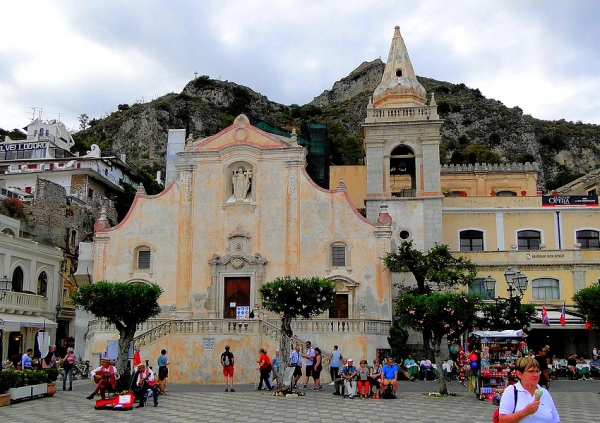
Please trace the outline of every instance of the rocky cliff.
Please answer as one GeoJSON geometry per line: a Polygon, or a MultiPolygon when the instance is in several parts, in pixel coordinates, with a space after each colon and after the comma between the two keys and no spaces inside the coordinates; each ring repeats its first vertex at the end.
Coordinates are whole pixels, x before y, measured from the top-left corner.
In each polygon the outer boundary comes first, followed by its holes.
{"type": "MultiPolygon", "coordinates": [[[[88,129],[75,134],[78,149],[85,151],[93,142],[105,149],[127,154],[128,159],[151,171],[164,168],[168,128],[184,128],[195,137],[212,135],[231,124],[238,114],[243,113],[278,127],[301,130],[303,123],[326,123],[330,128],[332,149],[356,148],[356,139],[360,133],[360,126],[366,115],[366,105],[383,72],[384,64],[378,59],[360,65],[346,77],[339,81],[308,104],[303,106],[294,105],[288,106],[273,102],[249,88],[230,82],[217,81],[204,76],[189,82],[179,94],[171,93],[150,102],[131,105],[119,105],[118,110],[103,119],[93,119],[88,129]]],[[[543,121],[522,113],[518,107],[508,108],[497,100],[485,98],[478,89],[422,77],[418,77],[429,94],[434,93],[441,118],[445,120],[442,135],[442,157],[446,162],[454,154],[473,144],[482,145],[498,155],[502,161],[535,161],[541,163],[540,189],[553,189],[596,167],[600,162],[600,130],[599,126],[563,121],[543,121]]],[[[338,154],[331,160],[353,163],[357,160],[353,155],[338,154]]]]}

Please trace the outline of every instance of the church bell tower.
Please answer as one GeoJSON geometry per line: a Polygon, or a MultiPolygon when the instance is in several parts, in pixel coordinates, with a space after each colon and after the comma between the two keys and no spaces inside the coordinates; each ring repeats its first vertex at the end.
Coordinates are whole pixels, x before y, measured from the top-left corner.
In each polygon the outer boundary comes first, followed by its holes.
{"type": "Polygon", "coordinates": [[[440,167],[439,147],[443,122],[437,114],[437,107],[433,94],[427,104],[427,93],[417,79],[399,28],[396,26],[383,76],[367,106],[367,116],[362,127],[366,155],[367,177],[367,197],[365,201],[368,220],[376,222],[381,204],[387,204],[389,213],[393,219],[393,250],[400,241],[412,239],[414,247],[426,251],[442,241],[442,194],[440,188],[440,167]]]}

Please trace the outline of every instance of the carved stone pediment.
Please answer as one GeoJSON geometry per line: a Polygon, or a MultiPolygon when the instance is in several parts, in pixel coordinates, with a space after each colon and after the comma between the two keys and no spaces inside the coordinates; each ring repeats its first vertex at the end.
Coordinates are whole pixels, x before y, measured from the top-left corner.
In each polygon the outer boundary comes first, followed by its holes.
{"type": "Polygon", "coordinates": [[[243,230],[241,224],[238,224],[234,232],[228,235],[228,246],[225,252],[235,255],[243,255],[248,254],[252,252],[250,244],[250,238],[249,233],[243,230]]]}
{"type": "Polygon", "coordinates": [[[264,266],[268,262],[261,254],[257,253],[253,255],[247,254],[237,254],[229,254],[222,256],[215,254],[208,263],[214,266],[227,266],[229,265],[235,269],[240,269],[247,264],[251,266],[259,265],[260,266],[264,266]]]}

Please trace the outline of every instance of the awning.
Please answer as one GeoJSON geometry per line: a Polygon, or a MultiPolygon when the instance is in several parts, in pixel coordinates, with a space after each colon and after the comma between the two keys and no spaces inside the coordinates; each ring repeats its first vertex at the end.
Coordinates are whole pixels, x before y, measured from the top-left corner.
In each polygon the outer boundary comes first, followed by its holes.
{"type": "Polygon", "coordinates": [[[550,326],[546,326],[542,321],[541,316],[541,310],[536,310],[536,316],[530,326],[534,329],[586,329],[585,323],[585,319],[578,315],[567,310],[565,314],[565,326],[560,325],[560,321],[561,311],[553,310],[547,310],[550,326]]]}
{"type": "Polygon", "coordinates": [[[523,338],[528,336],[521,330],[504,330],[502,331],[474,331],[469,334],[469,336],[475,336],[485,338],[510,338],[521,337],[523,338]]]}
{"type": "Polygon", "coordinates": [[[48,329],[53,328],[57,328],[57,323],[42,316],[19,315],[17,314],[0,313],[0,329],[7,331],[19,331],[21,327],[44,328],[48,329]]]}

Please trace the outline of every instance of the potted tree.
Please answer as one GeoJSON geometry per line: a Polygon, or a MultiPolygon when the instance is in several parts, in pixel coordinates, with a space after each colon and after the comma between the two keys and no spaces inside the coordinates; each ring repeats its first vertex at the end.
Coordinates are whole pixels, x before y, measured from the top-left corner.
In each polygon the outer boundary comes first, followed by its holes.
{"type": "Polygon", "coordinates": [[[50,368],[43,370],[46,374],[47,392],[46,396],[53,396],[56,392],[56,388],[55,381],[57,380],[59,372],[58,369],[54,368],[50,368]]]}

